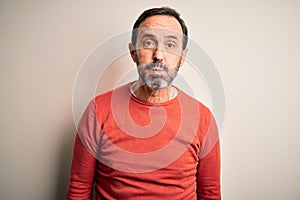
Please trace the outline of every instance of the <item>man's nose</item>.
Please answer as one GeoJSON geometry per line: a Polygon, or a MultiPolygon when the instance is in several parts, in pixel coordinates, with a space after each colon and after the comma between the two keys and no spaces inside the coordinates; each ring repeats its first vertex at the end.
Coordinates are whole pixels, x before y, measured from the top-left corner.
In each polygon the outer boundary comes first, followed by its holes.
{"type": "Polygon", "coordinates": [[[154,49],[154,53],[153,56],[155,61],[162,61],[164,57],[164,49],[159,47],[158,47],[154,49]]]}

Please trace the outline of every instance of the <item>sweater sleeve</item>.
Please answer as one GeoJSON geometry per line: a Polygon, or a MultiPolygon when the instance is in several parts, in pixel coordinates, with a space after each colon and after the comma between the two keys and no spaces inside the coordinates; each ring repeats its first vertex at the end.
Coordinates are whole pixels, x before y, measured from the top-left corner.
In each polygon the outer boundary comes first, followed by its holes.
{"type": "Polygon", "coordinates": [[[206,129],[206,135],[203,143],[202,143],[200,152],[199,156],[199,160],[197,170],[197,194],[198,200],[221,200],[220,181],[220,143],[219,139],[217,126],[213,117],[210,115],[208,125],[206,129]]]}
{"type": "Polygon", "coordinates": [[[99,123],[97,119],[96,109],[94,101],[91,101],[87,108],[83,114],[81,119],[78,125],[78,130],[75,141],[74,146],[72,162],[69,183],[67,193],[67,200],[88,200],[92,199],[94,180],[95,173],[97,160],[97,154],[99,145],[101,130],[99,123]]]}
{"type": "Polygon", "coordinates": [[[94,179],[96,160],[86,149],[81,140],[78,134],[77,133],[74,146],[72,163],[70,176],[67,194],[67,199],[70,200],[90,200],[92,199],[94,179]]]}

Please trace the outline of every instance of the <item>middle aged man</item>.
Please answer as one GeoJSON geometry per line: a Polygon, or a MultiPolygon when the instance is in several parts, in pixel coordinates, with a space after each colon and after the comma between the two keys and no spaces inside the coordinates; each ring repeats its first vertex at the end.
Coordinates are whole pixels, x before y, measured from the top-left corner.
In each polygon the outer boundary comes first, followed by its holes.
{"type": "Polygon", "coordinates": [[[215,121],[209,109],[171,84],[179,69],[183,65],[187,51],[187,27],[176,11],[167,7],[149,9],[143,12],[135,22],[132,34],[132,41],[129,45],[131,57],[136,64],[139,76],[137,81],[130,83],[98,96],[91,101],[83,115],[78,127],[78,133],[76,137],[68,193],[68,199],[92,199],[94,183],[96,199],[170,199],[175,200],[190,199],[221,199],[220,188],[220,158],[218,132],[215,121]]]}

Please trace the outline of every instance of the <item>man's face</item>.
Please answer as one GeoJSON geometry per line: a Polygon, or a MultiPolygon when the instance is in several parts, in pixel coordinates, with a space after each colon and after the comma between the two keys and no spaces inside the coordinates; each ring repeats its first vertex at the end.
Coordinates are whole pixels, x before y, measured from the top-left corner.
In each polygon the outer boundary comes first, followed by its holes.
{"type": "Polygon", "coordinates": [[[131,54],[138,67],[138,71],[141,81],[146,85],[152,89],[158,89],[165,88],[171,85],[172,81],[176,77],[179,67],[181,67],[187,50],[182,51],[183,39],[183,33],[179,22],[174,17],[162,15],[155,15],[157,16],[152,16],[146,19],[140,24],[137,36],[135,51],[131,45],[131,54]]]}

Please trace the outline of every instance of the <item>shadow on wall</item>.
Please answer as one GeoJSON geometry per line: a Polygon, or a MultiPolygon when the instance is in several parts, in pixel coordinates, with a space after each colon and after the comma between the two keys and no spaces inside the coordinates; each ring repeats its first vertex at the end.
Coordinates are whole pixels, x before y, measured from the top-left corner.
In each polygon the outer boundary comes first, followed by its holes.
{"type": "Polygon", "coordinates": [[[54,190],[52,199],[58,200],[62,200],[66,199],[66,192],[68,184],[70,172],[71,163],[72,159],[73,147],[74,142],[76,133],[76,129],[70,129],[64,136],[63,141],[61,142],[57,163],[57,168],[56,172],[57,179],[55,182],[54,190]]]}

